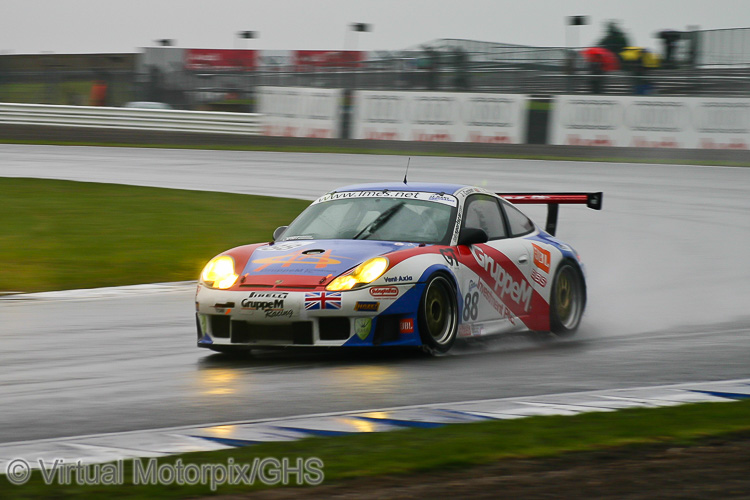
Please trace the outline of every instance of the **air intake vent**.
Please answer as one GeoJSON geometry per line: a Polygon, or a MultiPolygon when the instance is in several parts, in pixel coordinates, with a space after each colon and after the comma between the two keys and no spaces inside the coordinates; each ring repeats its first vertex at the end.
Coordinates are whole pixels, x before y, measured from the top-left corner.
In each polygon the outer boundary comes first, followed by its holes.
{"type": "Polygon", "coordinates": [[[269,345],[280,344],[313,345],[312,322],[296,322],[289,324],[256,324],[243,321],[231,321],[231,342],[241,344],[254,344],[269,345]]]}
{"type": "Polygon", "coordinates": [[[230,338],[230,317],[222,315],[209,315],[210,320],[211,334],[214,338],[230,338]]]}
{"type": "Polygon", "coordinates": [[[373,342],[374,345],[379,345],[383,343],[398,341],[399,337],[399,322],[400,316],[396,315],[385,315],[377,317],[373,342]]]}
{"type": "Polygon", "coordinates": [[[350,336],[351,332],[350,319],[343,317],[333,317],[329,318],[325,317],[319,319],[319,334],[320,340],[332,341],[335,340],[347,340],[350,336]]]}

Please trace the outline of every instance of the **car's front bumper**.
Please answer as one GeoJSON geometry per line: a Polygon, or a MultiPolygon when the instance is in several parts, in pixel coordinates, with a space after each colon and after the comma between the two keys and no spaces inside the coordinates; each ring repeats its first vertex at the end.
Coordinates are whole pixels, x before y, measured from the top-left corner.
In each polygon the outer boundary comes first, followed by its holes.
{"type": "Polygon", "coordinates": [[[424,285],[415,284],[368,287],[336,294],[322,290],[297,291],[268,289],[216,290],[199,284],[196,296],[197,342],[200,347],[220,347],[231,348],[301,346],[392,346],[421,345],[418,329],[416,313],[424,285]]]}

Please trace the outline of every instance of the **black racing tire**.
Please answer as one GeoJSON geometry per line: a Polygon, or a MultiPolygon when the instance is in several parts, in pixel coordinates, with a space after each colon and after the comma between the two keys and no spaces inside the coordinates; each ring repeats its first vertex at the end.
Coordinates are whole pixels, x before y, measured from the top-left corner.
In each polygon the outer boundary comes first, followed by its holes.
{"type": "Polygon", "coordinates": [[[442,274],[437,274],[430,277],[421,298],[418,311],[418,323],[420,335],[423,345],[423,350],[431,355],[443,354],[449,351],[457,337],[459,313],[455,286],[449,278],[442,274]]]}
{"type": "Polygon", "coordinates": [[[552,283],[550,303],[550,328],[552,333],[559,337],[572,336],[580,324],[586,304],[586,285],[580,268],[573,261],[565,259],[557,268],[552,283]]]}

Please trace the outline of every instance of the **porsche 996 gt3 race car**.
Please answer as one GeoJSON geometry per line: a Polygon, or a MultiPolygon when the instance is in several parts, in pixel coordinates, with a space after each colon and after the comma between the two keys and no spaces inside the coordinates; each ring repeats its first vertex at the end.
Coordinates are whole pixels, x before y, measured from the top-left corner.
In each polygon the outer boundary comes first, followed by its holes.
{"type": "Polygon", "coordinates": [[[198,346],[221,352],[289,346],[421,346],[430,353],[446,353],[458,338],[473,338],[518,331],[550,332],[559,336],[572,334],[579,326],[587,300],[583,266],[575,250],[554,237],[559,204],[580,203],[601,210],[602,193],[496,194],[477,187],[422,183],[348,185],[319,197],[289,225],[276,229],[272,242],[239,246],[214,257],[202,271],[196,294],[198,346]],[[513,205],[536,202],[549,205],[545,231],[513,205]]]}

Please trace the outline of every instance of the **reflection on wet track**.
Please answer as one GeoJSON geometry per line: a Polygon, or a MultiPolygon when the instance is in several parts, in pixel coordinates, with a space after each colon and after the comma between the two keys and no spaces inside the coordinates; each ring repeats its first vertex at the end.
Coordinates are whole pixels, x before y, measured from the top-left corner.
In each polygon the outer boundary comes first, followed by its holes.
{"type": "MultiPolygon", "coordinates": [[[[194,347],[193,285],[105,293],[53,294],[29,300],[0,299],[0,338],[4,348],[0,368],[0,442],[204,423],[214,423],[315,413],[673,383],[750,377],[750,318],[746,309],[750,290],[750,269],[742,260],[750,243],[749,170],[745,169],[421,157],[413,159],[409,177],[415,180],[468,181],[507,191],[552,190],[603,190],[606,194],[604,211],[594,214],[572,206],[561,210],[560,235],[582,254],[587,265],[590,299],[580,335],[566,342],[542,342],[516,336],[479,344],[460,345],[446,357],[432,359],[412,350],[301,350],[260,352],[252,357],[235,360],[194,347]]],[[[0,146],[0,175],[51,177],[221,190],[226,178],[239,179],[232,191],[280,193],[289,188],[296,197],[311,197],[342,184],[403,177],[401,157],[260,153],[0,146]],[[303,183],[297,180],[313,171],[325,173],[303,183]]],[[[217,436],[231,429],[216,425],[217,436]]],[[[357,420],[363,430],[373,422],[357,420]]]]}

